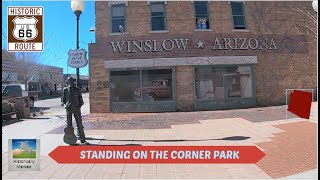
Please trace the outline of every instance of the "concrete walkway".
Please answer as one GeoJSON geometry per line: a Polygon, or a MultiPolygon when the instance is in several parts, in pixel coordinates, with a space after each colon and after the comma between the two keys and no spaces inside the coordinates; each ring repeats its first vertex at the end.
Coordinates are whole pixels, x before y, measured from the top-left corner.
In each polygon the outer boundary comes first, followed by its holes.
{"type": "Polygon", "coordinates": [[[99,114],[84,114],[85,130],[90,143],[102,145],[121,145],[130,144],[163,146],[164,145],[209,145],[216,146],[220,145],[235,146],[251,145],[256,146],[265,152],[266,156],[256,164],[59,164],[52,160],[47,154],[60,145],[65,145],[62,139],[63,135],[61,131],[65,125],[65,117],[51,114],[49,119],[41,120],[29,120],[10,125],[3,128],[2,160],[3,178],[34,179],[112,179],[116,178],[133,179],[141,178],[190,179],[215,178],[226,179],[266,179],[275,178],[292,179],[296,178],[313,179],[313,172],[317,170],[317,126],[318,120],[317,102],[312,105],[311,119],[307,120],[291,116],[290,119],[280,118],[285,116],[285,106],[258,108],[243,110],[215,111],[209,111],[185,113],[151,113],[99,114]],[[8,171],[7,140],[11,138],[22,138],[39,138],[41,143],[41,170],[33,172],[8,171]],[[223,140],[225,137],[241,136],[249,138],[239,140],[223,140]],[[266,118],[258,112],[274,112],[266,118]],[[114,127],[105,129],[104,123],[114,127]]]}

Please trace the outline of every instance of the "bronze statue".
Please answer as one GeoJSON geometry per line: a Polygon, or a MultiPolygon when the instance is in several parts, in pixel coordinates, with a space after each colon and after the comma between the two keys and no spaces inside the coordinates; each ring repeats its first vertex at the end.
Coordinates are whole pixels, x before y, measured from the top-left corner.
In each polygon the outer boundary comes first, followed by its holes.
{"type": "Polygon", "coordinates": [[[81,106],[84,104],[81,93],[81,89],[75,86],[73,77],[68,77],[67,80],[68,86],[66,87],[62,90],[61,105],[65,107],[66,108],[67,118],[67,126],[64,131],[65,131],[64,142],[68,144],[72,145],[76,144],[77,140],[77,138],[74,134],[74,130],[72,124],[72,115],[73,113],[77,125],[81,143],[86,145],[90,144],[89,143],[85,141],[85,137],[81,116],[81,106]]]}

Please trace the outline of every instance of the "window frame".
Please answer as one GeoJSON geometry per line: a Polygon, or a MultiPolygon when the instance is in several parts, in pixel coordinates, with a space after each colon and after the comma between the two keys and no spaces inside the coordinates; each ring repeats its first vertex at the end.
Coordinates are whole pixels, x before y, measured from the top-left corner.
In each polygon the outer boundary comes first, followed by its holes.
{"type": "MultiPolygon", "coordinates": [[[[244,4],[246,4],[242,1],[230,1],[230,5],[232,20],[233,30],[239,31],[244,30],[248,30],[247,21],[246,22],[245,11],[244,4]],[[242,5],[242,15],[234,15],[232,9],[232,3],[237,3],[242,5]],[[236,28],[234,18],[234,16],[241,17],[243,17],[244,21],[244,28],[236,28]]],[[[241,26],[236,26],[239,27],[241,26]]]]}
{"type": "Polygon", "coordinates": [[[124,3],[120,3],[118,4],[112,4],[110,7],[110,18],[111,16],[110,22],[111,26],[110,27],[110,33],[112,34],[121,33],[119,32],[113,32],[113,20],[116,19],[124,19],[124,23],[123,28],[124,26],[124,32],[128,32],[127,31],[126,23],[127,25],[126,18],[126,4],[124,3]],[[115,7],[116,7],[119,6],[117,7],[122,6],[124,7],[124,14],[123,18],[114,18],[112,15],[112,8],[115,7]]]}
{"type": "Polygon", "coordinates": [[[166,2],[164,1],[157,1],[153,2],[151,1],[149,2],[150,14],[150,31],[153,32],[158,32],[165,31],[163,32],[167,31],[167,26],[166,11],[166,7],[165,9],[166,2]],[[164,29],[162,30],[153,30],[152,27],[152,18],[154,17],[163,17],[164,19],[164,29]],[[152,8],[151,6],[155,4],[163,4],[163,14],[165,15],[161,16],[152,16],[152,8]]]}
{"type": "MultiPolygon", "coordinates": [[[[199,31],[204,31],[213,29],[212,28],[210,14],[210,9],[209,7],[210,1],[192,1],[194,9],[195,17],[194,15],[195,19],[195,29],[199,31]],[[207,20],[209,27],[206,28],[208,29],[198,29],[197,26],[197,17],[196,8],[196,4],[199,2],[206,2],[207,8],[207,20]]],[[[203,17],[205,16],[200,16],[203,17]]]]}

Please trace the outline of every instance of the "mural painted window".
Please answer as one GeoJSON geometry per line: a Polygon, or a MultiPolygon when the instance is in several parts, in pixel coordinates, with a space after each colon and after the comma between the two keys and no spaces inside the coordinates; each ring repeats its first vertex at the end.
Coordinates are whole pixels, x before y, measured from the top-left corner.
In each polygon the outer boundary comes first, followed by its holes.
{"type": "Polygon", "coordinates": [[[164,2],[152,2],[150,3],[151,15],[151,30],[153,31],[162,30],[166,30],[165,23],[166,25],[165,9],[164,2]]]}
{"type": "Polygon", "coordinates": [[[250,66],[234,66],[232,67],[207,67],[195,68],[195,77],[196,93],[197,99],[220,99],[235,98],[239,98],[252,97],[252,83],[251,70],[250,66]]]}
{"type": "Polygon", "coordinates": [[[196,28],[199,29],[208,29],[210,28],[209,19],[208,6],[208,2],[206,1],[194,1],[195,10],[196,20],[196,28]]]}
{"type": "Polygon", "coordinates": [[[116,5],[112,5],[111,7],[112,25],[112,33],[121,33],[121,31],[125,32],[126,31],[125,12],[125,4],[118,4],[116,5]]]}
{"type": "Polygon", "coordinates": [[[111,74],[111,94],[112,102],[135,102],[140,101],[138,102],[145,101],[145,102],[152,101],[164,101],[173,100],[172,89],[172,69],[154,69],[150,70],[143,70],[121,71],[111,71],[110,76],[111,74]]]}
{"type": "Polygon", "coordinates": [[[138,90],[136,90],[135,94],[137,100],[148,101],[165,101],[172,100],[172,70],[170,69],[155,69],[153,70],[143,70],[142,73],[142,88],[138,90]]]}
{"type": "Polygon", "coordinates": [[[231,4],[233,20],[234,29],[246,29],[246,24],[245,20],[244,11],[243,2],[231,2],[231,4]]]}

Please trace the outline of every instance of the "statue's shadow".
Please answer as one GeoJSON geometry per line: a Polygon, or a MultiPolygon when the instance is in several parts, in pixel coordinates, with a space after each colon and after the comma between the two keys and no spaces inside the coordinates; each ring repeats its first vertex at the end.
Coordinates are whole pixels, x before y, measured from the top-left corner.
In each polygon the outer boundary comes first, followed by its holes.
{"type": "MultiPolygon", "coordinates": [[[[174,142],[183,142],[208,141],[216,140],[235,141],[240,141],[245,140],[250,138],[252,137],[242,136],[232,136],[228,137],[212,139],[179,139],[161,140],[156,140],[140,139],[130,140],[120,139],[111,139],[97,138],[87,137],[86,140],[92,140],[107,141],[130,142],[169,142],[167,143],[174,142]]],[[[95,146],[143,146],[140,144],[128,144],[110,145],[93,144],[89,144],[92,146],[94,145],[95,146]]]]}

